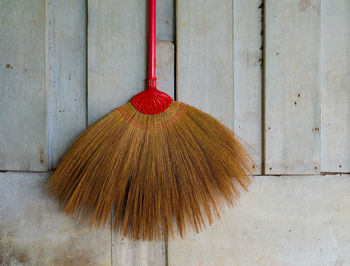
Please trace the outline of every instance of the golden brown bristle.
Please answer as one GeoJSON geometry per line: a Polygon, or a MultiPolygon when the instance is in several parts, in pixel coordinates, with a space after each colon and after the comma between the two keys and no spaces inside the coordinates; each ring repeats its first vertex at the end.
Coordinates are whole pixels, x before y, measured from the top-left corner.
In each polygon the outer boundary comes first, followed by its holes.
{"type": "Polygon", "coordinates": [[[130,233],[133,239],[153,240],[160,238],[163,231],[165,237],[173,236],[175,228],[182,238],[187,225],[191,225],[197,233],[205,226],[206,222],[211,223],[214,217],[220,215],[220,206],[223,200],[232,205],[239,195],[239,187],[246,189],[249,183],[253,163],[249,155],[230,130],[208,114],[183,103],[174,101],[165,112],[155,115],[146,115],[139,112],[129,103],[113,111],[94,124],[80,136],[63,158],[47,185],[49,191],[63,206],[65,213],[76,216],[80,220],[92,214],[90,225],[95,226],[105,225],[113,212],[114,229],[126,235],[130,233]]]}

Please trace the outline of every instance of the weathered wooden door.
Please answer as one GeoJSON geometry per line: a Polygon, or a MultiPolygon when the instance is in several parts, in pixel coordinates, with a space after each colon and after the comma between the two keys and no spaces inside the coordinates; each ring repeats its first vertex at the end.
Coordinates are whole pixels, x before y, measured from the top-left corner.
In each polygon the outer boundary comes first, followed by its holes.
{"type": "Polygon", "coordinates": [[[135,94],[143,90],[146,76],[146,0],[141,0],[15,0],[0,0],[0,265],[346,265],[350,260],[350,196],[350,18],[350,0],[158,0],[158,28],[157,59],[159,87],[177,99],[202,109],[219,119],[250,144],[257,164],[255,182],[233,209],[226,212],[222,219],[198,235],[190,234],[188,239],[153,242],[132,241],[124,239],[107,229],[89,230],[61,214],[56,203],[46,196],[42,186],[72,141],[91,124],[116,107],[126,103],[135,94]]]}

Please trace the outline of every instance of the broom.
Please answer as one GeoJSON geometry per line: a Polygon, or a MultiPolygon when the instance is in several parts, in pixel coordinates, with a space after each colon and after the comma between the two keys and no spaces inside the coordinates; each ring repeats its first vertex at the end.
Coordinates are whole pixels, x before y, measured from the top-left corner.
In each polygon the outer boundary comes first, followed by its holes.
{"type": "Polygon", "coordinates": [[[156,0],[149,0],[149,36],[147,89],[137,95],[128,103],[114,110],[95,123],[80,136],[65,155],[47,184],[48,192],[60,202],[66,214],[74,216],[81,221],[90,216],[90,227],[105,225],[113,215],[113,229],[125,235],[130,234],[133,239],[153,240],[161,238],[163,232],[165,239],[174,235],[175,228],[182,238],[188,226],[192,226],[195,232],[199,232],[207,223],[212,224],[214,217],[220,217],[220,208],[222,202],[227,202],[232,206],[239,195],[240,188],[247,189],[252,173],[253,160],[235,137],[233,132],[209,115],[184,103],[176,101],[156,88],[155,70],[156,66],[156,0]]]}

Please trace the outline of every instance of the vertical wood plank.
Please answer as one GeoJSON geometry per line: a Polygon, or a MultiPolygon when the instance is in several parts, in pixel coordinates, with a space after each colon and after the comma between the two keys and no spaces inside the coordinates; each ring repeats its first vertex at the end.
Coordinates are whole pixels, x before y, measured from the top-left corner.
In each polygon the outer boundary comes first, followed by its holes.
{"type": "Polygon", "coordinates": [[[261,12],[259,8],[259,1],[224,1],[221,5],[216,5],[215,1],[177,1],[177,99],[197,107],[211,114],[223,122],[249,143],[254,149],[254,153],[257,164],[261,166],[261,71],[259,61],[261,57],[261,38],[260,34],[261,28],[261,12]]]}
{"type": "Polygon", "coordinates": [[[16,1],[6,0],[0,3],[0,76],[1,83],[0,96],[0,170],[7,170],[43,171],[48,169],[48,152],[47,109],[45,75],[45,0],[20,0],[16,1]]]}
{"type": "Polygon", "coordinates": [[[350,1],[346,0],[326,1],[322,0],[321,16],[322,20],[321,29],[321,107],[322,112],[321,129],[321,172],[350,172],[350,98],[350,1]]]}
{"type": "Polygon", "coordinates": [[[257,174],[261,174],[262,167],[261,163],[262,151],[262,72],[262,0],[239,0],[234,2],[234,60],[234,131],[246,141],[253,149],[252,153],[258,168],[257,174]]]}
{"type": "Polygon", "coordinates": [[[157,1],[157,40],[160,41],[169,41],[174,42],[175,38],[174,33],[175,32],[174,27],[174,11],[175,9],[174,4],[175,0],[164,0],[160,1],[157,1]]]}
{"type": "Polygon", "coordinates": [[[219,5],[215,0],[178,0],[176,3],[176,25],[177,73],[176,79],[177,89],[177,100],[185,102],[202,110],[212,115],[232,129],[234,125],[234,120],[233,57],[233,0],[221,0],[219,5]]]}
{"type": "Polygon", "coordinates": [[[226,0],[218,5],[216,1],[195,0],[197,1],[177,1],[176,20],[177,78],[177,100],[186,102],[214,116],[230,128],[251,145],[253,154],[258,166],[261,170],[261,70],[259,61],[261,57],[261,25],[260,21],[261,17],[260,1],[238,1],[226,0]]]}
{"type": "Polygon", "coordinates": [[[265,169],[265,174],[311,174],[320,172],[320,65],[320,0],[307,1],[303,0],[297,1],[291,0],[283,1],[267,0],[265,10],[266,26],[265,91],[266,98],[265,111],[265,130],[266,134],[265,139],[266,158],[265,169]]]}
{"type": "Polygon", "coordinates": [[[175,85],[174,83],[175,71],[175,67],[174,56],[175,58],[174,43],[167,41],[159,41],[156,46],[157,54],[156,62],[157,68],[157,86],[159,90],[163,91],[169,95],[174,99],[174,89],[175,85]]]}
{"type": "Polygon", "coordinates": [[[145,87],[146,69],[146,16],[147,12],[146,7],[146,1],[141,0],[131,1],[114,1],[110,0],[104,1],[96,1],[90,0],[88,3],[88,120],[89,124],[94,122],[115,108],[128,102],[137,93],[142,91],[145,87]]]}
{"type": "Polygon", "coordinates": [[[48,106],[49,110],[49,148],[51,156],[51,167],[55,168],[63,155],[72,142],[86,127],[86,17],[87,13],[85,0],[69,0],[57,1],[49,0],[47,10],[48,24],[47,38],[48,46],[47,56],[48,68],[48,82],[50,97],[48,106]]]}
{"type": "MultiPolygon", "coordinates": [[[[89,19],[88,28],[88,120],[90,124],[115,108],[126,103],[137,93],[145,89],[146,67],[146,39],[146,1],[141,0],[133,1],[90,1],[88,3],[88,15],[89,19]]],[[[126,238],[121,240],[121,236],[112,232],[112,265],[165,265],[164,241],[154,242],[133,241],[126,238]]],[[[174,95],[174,46],[169,42],[159,42],[157,46],[158,84],[158,88],[174,95]]]]}

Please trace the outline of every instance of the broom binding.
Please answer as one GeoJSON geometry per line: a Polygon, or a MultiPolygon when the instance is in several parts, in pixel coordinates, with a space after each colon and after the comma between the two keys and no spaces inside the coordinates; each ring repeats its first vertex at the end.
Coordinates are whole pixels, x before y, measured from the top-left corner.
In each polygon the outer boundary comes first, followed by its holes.
{"type": "Polygon", "coordinates": [[[148,78],[147,79],[147,88],[148,90],[157,89],[157,78],[155,77],[150,77],[148,78]]]}

